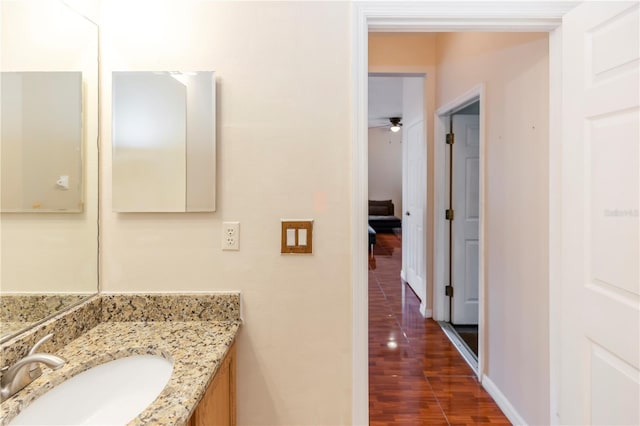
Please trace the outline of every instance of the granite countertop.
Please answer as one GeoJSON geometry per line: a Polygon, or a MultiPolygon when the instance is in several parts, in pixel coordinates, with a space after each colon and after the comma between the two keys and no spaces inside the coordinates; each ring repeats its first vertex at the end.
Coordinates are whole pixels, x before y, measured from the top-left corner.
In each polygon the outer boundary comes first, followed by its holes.
{"type": "Polygon", "coordinates": [[[182,318],[176,321],[132,321],[130,317],[122,321],[112,317],[105,320],[57,350],[51,352],[68,360],[63,367],[55,371],[43,366],[43,375],[11,398],[0,405],[1,424],[5,425],[20,412],[21,408],[60,383],[92,367],[126,356],[147,354],[160,355],[173,362],[173,372],[165,388],[152,404],[129,424],[130,426],[155,424],[172,425],[182,425],[186,424],[233,342],[241,323],[240,319],[221,320],[182,318]]]}
{"type": "Polygon", "coordinates": [[[9,336],[13,335],[17,333],[21,330],[28,327],[32,326],[34,322],[18,321],[0,321],[0,338],[4,338],[5,336],[9,336]]]}
{"type": "Polygon", "coordinates": [[[30,402],[58,384],[94,366],[116,359],[131,355],[146,354],[160,355],[173,361],[173,371],[170,379],[163,391],[153,403],[135,419],[129,423],[130,426],[154,424],[173,425],[185,425],[234,340],[237,331],[240,325],[240,321],[214,322],[188,321],[190,322],[112,322],[102,323],[55,353],[68,361],[64,366],[55,372],[43,366],[43,375],[13,397],[2,404],[2,419],[12,418],[22,405],[30,402]]]}

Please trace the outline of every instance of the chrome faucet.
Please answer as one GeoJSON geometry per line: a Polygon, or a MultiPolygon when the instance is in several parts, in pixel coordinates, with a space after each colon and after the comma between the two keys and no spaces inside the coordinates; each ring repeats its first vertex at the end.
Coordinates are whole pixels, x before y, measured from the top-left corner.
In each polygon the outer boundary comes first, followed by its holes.
{"type": "Polygon", "coordinates": [[[34,380],[42,375],[42,371],[39,364],[42,363],[54,370],[58,369],[64,365],[66,361],[59,357],[51,354],[43,353],[36,353],[38,347],[53,337],[53,334],[48,334],[42,338],[32,347],[27,356],[21,359],[10,367],[5,367],[1,380],[0,394],[2,403],[29,384],[34,380]]]}

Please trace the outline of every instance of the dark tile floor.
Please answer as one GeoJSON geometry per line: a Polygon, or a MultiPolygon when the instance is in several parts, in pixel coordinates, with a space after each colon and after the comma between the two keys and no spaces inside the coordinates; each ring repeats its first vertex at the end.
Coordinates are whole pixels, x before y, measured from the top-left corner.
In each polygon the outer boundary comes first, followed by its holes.
{"type": "Polygon", "coordinates": [[[369,379],[370,425],[473,425],[477,424],[504,425],[510,424],[499,408],[478,382],[473,372],[449,341],[436,322],[423,319],[419,312],[419,300],[408,286],[403,285],[400,279],[401,259],[401,239],[397,233],[378,233],[373,255],[369,262],[369,379]]]}

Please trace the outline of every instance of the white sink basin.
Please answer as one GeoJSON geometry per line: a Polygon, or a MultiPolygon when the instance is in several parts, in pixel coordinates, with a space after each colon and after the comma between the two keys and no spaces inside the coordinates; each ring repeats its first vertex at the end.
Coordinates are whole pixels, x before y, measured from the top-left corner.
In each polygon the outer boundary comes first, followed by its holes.
{"type": "Polygon", "coordinates": [[[170,378],[173,368],[172,362],[160,356],[150,355],[137,355],[119,359],[97,366],[77,375],[55,387],[31,403],[16,417],[9,423],[12,425],[125,425],[132,420],[154,401],[164,388],[170,378]]]}

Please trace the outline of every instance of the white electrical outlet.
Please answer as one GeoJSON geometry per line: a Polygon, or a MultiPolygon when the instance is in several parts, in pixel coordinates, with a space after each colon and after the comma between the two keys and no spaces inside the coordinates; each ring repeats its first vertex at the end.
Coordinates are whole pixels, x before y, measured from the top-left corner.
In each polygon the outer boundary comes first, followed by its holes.
{"type": "Polygon", "coordinates": [[[222,250],[239,250],[239,230],[240,222],[223,222],[222,231],[222,250]]]}

